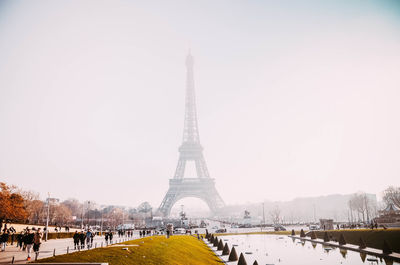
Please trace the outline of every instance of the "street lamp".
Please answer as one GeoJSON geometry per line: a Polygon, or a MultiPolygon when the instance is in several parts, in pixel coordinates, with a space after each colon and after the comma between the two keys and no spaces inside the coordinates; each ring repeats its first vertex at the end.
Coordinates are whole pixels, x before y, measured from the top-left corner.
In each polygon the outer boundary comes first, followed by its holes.
{"type": "Polygon", "coordinates": [[[101,221],[100,232],[100,236],[102,236],[103,232],[103,211],[101,214],[101,221]]]}
{"type": "Polygon", "coordinates": [[[264,205],[264,201],[262,204],[263,208],[263,224],[261,230],[264,228],[265,224],[265,214],[264,207],[265,209],[264,205]]]}
{"type": "Polygon", "coordinates": [[[47,206],[47,212],[46,225],[45,229],[46,227],[45,241],[47,241],[48,237],[48,230],[49,220],[49,216],[50,200],[50,194],[48,191],[47,206]]]}
{"type": "Polygon", "coordinates": [[[88,201],[88,207],[87,211],[88,219],[88,230],[90,226],[90,201],[88,201]]]}
{"type": "Polygon", "coordinates": [[[83,229],[83,224],[84,210],[84,203],[82,203],[82,207],[81,220],[81,229],[83,229]]]}
{"type": "Polygon", "coordinates": [[[124,231],[125,231],[124,224],[124,208],[122,211],[122,225],[121,229],[124,231]]]}

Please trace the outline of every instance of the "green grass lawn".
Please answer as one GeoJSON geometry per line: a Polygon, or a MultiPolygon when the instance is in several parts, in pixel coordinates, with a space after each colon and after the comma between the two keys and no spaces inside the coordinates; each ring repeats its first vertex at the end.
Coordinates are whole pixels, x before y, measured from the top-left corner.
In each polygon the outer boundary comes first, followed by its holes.
{"type": "Polygon", "coordinates": [[[118,244],[113,246],[68,254],[39,260],[40,263],[59,262],[106,262],[112,265],[137,264],[180,264],[184,265],[191,264],[195,265],[206,264],[221,264],[222,262],[204,242],[192,236],[184,235],[174,235],[168,239],[164,236],[155,236],[138,239],[118,244]],[[123,248],[128,248],[128,250],[123,250],[123,248]]]}
{"type": "MultiPolygon", "coordinates": [[[[347,243],[358,245],[359,238],[362,237],[368,247],[376,248],[381,250],[383,246],[383,241],[386,240],[389,244],[394,252],[400,253],[400,229],[386,229],[388,230],[380,229],[373,229],[375,230],[367,229],[356,229],[352,230],[330,230],[326,232],[334,238],[337,242],[342,232],[347,243]]],[[[324,239],[324,231],[316,231],[317,238],[324,239]]]]}

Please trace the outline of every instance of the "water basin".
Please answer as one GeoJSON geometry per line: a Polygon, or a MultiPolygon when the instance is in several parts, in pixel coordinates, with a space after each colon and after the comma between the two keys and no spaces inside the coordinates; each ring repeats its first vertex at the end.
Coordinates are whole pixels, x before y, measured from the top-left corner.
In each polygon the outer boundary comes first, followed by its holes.
{"type": "MultiPolygon", "coordinates": [[[[222,239],[227,239],[231,242],[234,241],[239,243],[234,245],[238,255],[243,254],[248,264],[252,264],[256,259],[259,264],[300,265],[312,265],[316,264],[333,265],[365,265],[369,263],[368,260],[378,260],[373,264],[386,264],[385,261],[370,255],[361,254],[354,251],[345,251],[339,248],[331,248],[327,251],[322,244],[313,244],[308,241],[291,240],[292,238],[273,235],[267,235],[243,235],[221,236],[222,239]]],[[[400,263],[392,262],[386,263],[391,264],[400,265],[400,263]]],[[[233,246],[228,243],[230,250],[233,246]]]]}

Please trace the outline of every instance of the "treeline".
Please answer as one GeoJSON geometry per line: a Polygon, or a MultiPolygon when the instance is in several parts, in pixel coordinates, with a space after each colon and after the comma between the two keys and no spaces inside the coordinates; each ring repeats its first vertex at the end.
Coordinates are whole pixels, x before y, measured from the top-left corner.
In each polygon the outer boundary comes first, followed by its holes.
{"type": "Polygon", "coordinates": [[[137,207],[126,208],[126,207],[107,205],[109,206],[101,206],[92,201],[87,201],[81,202],[76,199],[68,199],[63,201],[53,198],[48,198],[44,201],[40,199],[39,193],[32,191],[25,191],[13,185],[8,185],[4,182],[0,182],[0,228],[4,222],[16,222],[20,223],[41,225],[46,223],[47,217],[49,220],[49,224],[59,226],[78,226],[82,225],[97,226],[103,225],[104,226],[114,227],[123,223],[131,223],[139,226],[144,224],[144,219],[151,215],[152,207],[148,202],[144,202],[137,207]]]}
{"type": "Polygon", "coordinates": [[[219,220],[226,220],[230,222],[241,222],[246,212],[250,212],[252,219],[262,223],[265,217],[265,222],[270,224],[277,223],[285,224],[308,223],[318,222],[321,219],[332,219],[338,222],[359,223],[368,223],[380,214],[380,210],[384,209],[391,203],[400,209],[400,187],[388,187],[379,194],[382,201],[377,201],[377,195],[363,192],[348,194],[329,194],[312,197],[299,197],[289,201],[268,201],[266,200],[261,203],[251,203],[232,205],[228,205],[220,211],[219,220]]]}
{"type": "MultiPolygon", "coordinates": [[[[348,218],[350,223],[356,222],[360,222],[369,223],[372,219],[378,215],[379,207],[368,197],[366,193],[360,192],[355,194],[349,199],[348,204],[349,210],[349,214],[348,218]]],[[[384,204],[383,206],[386,207],[391,204],[392,204],[400,209],[400,187],[395,187],[391,186],[383,191],[382,197],[384,204]]]]}

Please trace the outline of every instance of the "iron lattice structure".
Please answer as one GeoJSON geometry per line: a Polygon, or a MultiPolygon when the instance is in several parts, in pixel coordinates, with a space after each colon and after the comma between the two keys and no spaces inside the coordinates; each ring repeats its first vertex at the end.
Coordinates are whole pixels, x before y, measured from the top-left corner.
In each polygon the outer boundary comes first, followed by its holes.
{"type": "Polygon", "coordinates": [[[203,147],[201,147],[198,127],[195,94],[193,71],[194,61],[190,53],[186,59],[187,74],[186,79],[186,88],[185,111],[183,138],[183,142],[179,149],[179,161],[173,178],[169,182],[169,189],[162,202],[158,210],[163,216],[168,216],[173,205],[179,200],[186,197],[196,197],[201,199],[206,202],[212,212],[216,213],[220,207],[226,206],[216,189],[214,179],[210,178],[206,163],[203,154],[203,147]],[[184,178],[185,169],[187,161],[193,161],[196,169],[197,178],[184,178]]]}

